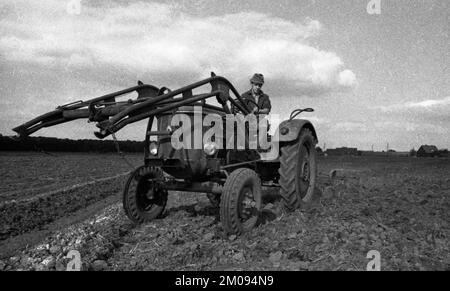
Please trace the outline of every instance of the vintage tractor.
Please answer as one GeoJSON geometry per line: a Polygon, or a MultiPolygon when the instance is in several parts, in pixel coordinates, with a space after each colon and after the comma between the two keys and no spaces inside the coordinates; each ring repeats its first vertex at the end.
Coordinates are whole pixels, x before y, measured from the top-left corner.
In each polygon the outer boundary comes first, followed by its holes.
{"type": "MultiPolygon", "coordinates": [[[[119,131],[127,125],[145,119],[149,119],[145,136],[144,164],[131,172],[123,190],[123,206],[126,214],[132,222],[140,223],[147,222],[161,216],[165,208],[169,190],[205,193],[214,205],[220,207],[220,219],[226,233],[239,234],[252,228],[258,223],[262,208],[262,186],[278,187],[285,209],[293,210],[311,201],[315,187],[317,170],[315,146],[317,142],[317,137],[314,127],[309,121],[295,118],[301,111],[312,112],[310,108],[293,110],[289,119],[280,123],[273,136],[268,136],[272,146],[271,150],[276,149],[276,156],[270,159],[262,158],[268,150],[218,146],[218,142],[236,134],[234,127],[231,133],[223,131],[208,142],[202,141],[202,136],[211,126],[203,124],[203,117],[210,115],[223,120],[237,115],[246,116],[250,114],[249,108],[232,84],[226,79],[211,73],[211,77],[172,91],[165,87],[159,88],[139,82],[137,86],[86,101],[79,101],[61,106],[13,129],[17,133],[19,138],[23,138],[42,128],[52,126],[73,120],[84,118],[96,123],[99,131],[94,133],[96,137],[102,139],[119,131]],[[183,122],[173,125],[173,118],[180,114],[190,119],[192,127],[200,127],[200,139],[194,140],[201,148],[174,148],[173,143],[173,135],[182,127],[183,122]],[[137,93],[137,98],[120,102],[115,99],[133,93],[137,93]],[[194,90],[198,91],[205,88],[209,89],[204,93],[194,94],[194,90]]],[[[249,135],[245,136],[245,144],[248,145],[249,135]]]]}

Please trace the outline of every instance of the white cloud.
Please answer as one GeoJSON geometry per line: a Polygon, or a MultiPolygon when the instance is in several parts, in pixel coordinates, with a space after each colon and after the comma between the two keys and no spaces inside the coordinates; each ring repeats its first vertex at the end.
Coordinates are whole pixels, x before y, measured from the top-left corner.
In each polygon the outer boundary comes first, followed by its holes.
{"type": "Polygon", "coordinates": [[[385,106],[379,106],[374,108],[379,111],[389,118],[394,117],[401,122],[414,122],[429,123],[431,122],[443,127],[450,128],[450,96],[439,99],[431,99],[415,102],[407,102],[385,106]]]}
{"type": "Polygon", "coordinates": [[[425,109],[426,110],[439,110],[450,106],[450,96],[440,99],[430,99],[422,101],[416,102],[408,102],[401,104],[395,104],[386,106],[382,106],[376,107],[384,112],[406,111],[417,110],[425,109]]]}
{"type": "Polygon", "coordinates": [[[268,80],[283,80],[317,92],[350,87],[356,84],[355,74],[344,67],[342,60],[334,53],[316,49],[309,44],[309,39],[318,35],[322,28],[319,21],[310,19],[300,22],[294,22],[263,14],[250,12],[217,16],[197,17],[181,12],[171,5],[139,2],[127,5],[112,4],[108,6],[89,6],[82,1],[81,15],[71,15],[66,12],[67,1],[47,0],[49,1],[4,1],[2,5],[6,15],[0,22],[0,53],[9,61],[31,62],[51,66],[77,67],[90,68],[101,66],[111,66],[124,68],[142,73],[170,75],[183,74],[196,78],[207,75],[212,70],[222,75],[237,79],[241,79],[254,72],[263,72],[268,80]]]}
{"type": "Polygon", "coordinates": [[[351,87],[355,85],[356,83],[356,75],[351,71],[347,69],[345,70],[340,72],[339,75],[339,84],[346,87],[351,87]]]}
{"type": "Polygon", "coordinates": [[[408,103],[407,106],[407,107],[414,108],[431,108],[441,106],[450,105],[450,96],[443,99],[437,100],[424,100],[426,101],[408,103]]]}

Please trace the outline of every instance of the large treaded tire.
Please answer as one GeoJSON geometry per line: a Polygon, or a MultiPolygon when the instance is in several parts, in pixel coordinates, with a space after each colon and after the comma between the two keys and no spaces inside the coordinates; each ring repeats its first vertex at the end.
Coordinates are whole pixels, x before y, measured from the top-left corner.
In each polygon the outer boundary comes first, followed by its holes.
{"type": "Polygon", "coordinates": [[[141,223],[148,222],[156,218],[160,217],[164,210],[167,202],[167,190],[161,189],[154,189],[153,198],[148,200],[147,193],[152,190],[151,182],[148,180],[155,179],[159,179],[163,178],[163,174],[162,169],[144,166],[141,166],[131,173],[127,180],[123,194],[123,206],[125,213],[129,219],[135,223],[141,223]]]}
{"type": "Polygon", "coordinates": [[[224,185],[220,203],[220,219],[226,233],[238,235],[251,229],[255,226],[258,220],[259,211],[261,210],[262,201],[261,197],[262,197],[261,181],[257,174],[253,170],[245,168],[239,168],[232,172],[227,179],[224,185]],[[247,221],[242,221],[243,201],[245,195],[244,191],[250,189],[251,189],[255,204],[253,210],[253,214],[247,221]]]}
{"type": "Polygon", "coordinates": [[[283,205],[287,210],[292,211],[311,202],[313,197],[317,173],[317,166],[315,146],[317,142],[310,129],[303,128],[300,133],[298,138],[294,141],[286,144],[281,147],[280,166],[279,171],[280,177],[279,181],[280,187],[280,194],[283,199],[283,205]],[[308,159],[309,167],[308,182],[301,178],[304,174],[304,161],[308,159]]]}

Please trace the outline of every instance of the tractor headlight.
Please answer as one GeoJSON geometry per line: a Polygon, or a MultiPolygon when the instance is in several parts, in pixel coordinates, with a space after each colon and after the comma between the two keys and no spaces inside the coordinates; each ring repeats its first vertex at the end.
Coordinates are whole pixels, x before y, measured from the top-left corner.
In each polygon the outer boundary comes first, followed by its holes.
{"type": "Polygon", "coordinates": [[[205,143],[203,148],[206,155],[212,156],[213,155],[217,152],[217,145],[213,142],[208,142],[210,143],[205,143]]]}
{"type": "Polygon", "coordinates": [[[283,135],[285,135],[289,133],[289,128],[285,127],[283,127],[280,129],[280,133],[283,135]]]}
{"type": "Polygon", "coordinates": [[[151,155],[156,156],[158,153],[158,144],[156,142],[152,141],[149,145],[149,151],[151,155]]]}

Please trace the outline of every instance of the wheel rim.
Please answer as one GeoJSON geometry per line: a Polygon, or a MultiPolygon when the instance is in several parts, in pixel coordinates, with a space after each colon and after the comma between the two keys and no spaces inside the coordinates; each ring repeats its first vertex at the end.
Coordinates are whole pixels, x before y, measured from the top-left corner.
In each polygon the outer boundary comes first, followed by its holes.
{"type": "Polygon", "coordinates": [[[151,181],[145,180],[145,178],[141,178],[138,183],[136,191],[137,206],[140,211],[145,212],[149,212],[155,207],[159,204],[161,204],[161,195],[157,195],[160,193],[156,189],[156,185],[151,181]]]}
{"type": "Polygon", "coordinates": [[[309,153],[307,152],[302,162],[302,166],[301,167],[302,171],[301,176],[302,181],[307,182],[309,185],[310,175],[310,166],[309,157],[309,153]]]}
{"type": "Polygon", "coordinates": [[[244,228],[248,228],[253,226],[257,219],[258,215],[257,203],[255,197],[253,188],[249,186],[245,186],[241,191],[239,197],[239,204],[238,211],[239,219],[244,228]]]}

